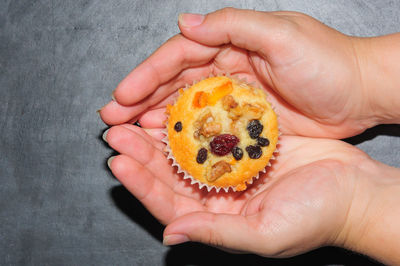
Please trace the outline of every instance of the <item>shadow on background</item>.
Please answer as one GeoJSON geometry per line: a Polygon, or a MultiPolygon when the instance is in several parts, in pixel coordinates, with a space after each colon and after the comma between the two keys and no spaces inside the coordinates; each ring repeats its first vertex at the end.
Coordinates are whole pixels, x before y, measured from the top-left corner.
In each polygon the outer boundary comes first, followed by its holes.
{"type": "Polygon", "coordinates": [[[380,135],[387,136],[400,137],[400,125],[391,124],[389,125],[381,125],[371,128],[367,130],[361,134],[350,138],[344,139],[343,140],[348,143],[353,145],[357,145],[363,142],[373,139],[378,136],[380,135]]]}
{"type": "MultiPolygon", "coordinates": [[[[315,265],[359,265],[372,266],[381,265],[365,257],[340,248],[328,247],[322,248],[308,253],[291,258],[285,259],[271,259],[249,254],[231,254],[212,247],[197,243],[187,243],[181,245],[170,247],[164,259],[164,265],[169,266],[181,266],[194,265],[198,266],[229,265],[233,266],[246,265],[315,265]]],[[[115,186],[110,190],[110,194],[117,207],[128,217],[134,222],[139,225],[155,238],[161,242],[164,227],[146,210],[138,200],[134,197],[122,186],[115,186]]]]}
{"type": "Polygon", "coordinates": [[[121,185],[113,187],[110,191],[110,194],[115,204],[119,209],[121,211],[134,222],[139,225],[155,238],[161,242],[162,242],[163,231],[164,227],[150,214],[147,210],[126,188],[121,185]]]}
{"type": "Polygon", "coordinates": [[[188,265],[205,266],[217,266],[224,265],[237,266],[241,265],[252,266],[279,265],[358,265],[371,266],[382,265],[365,257],[340,248],[329,247],[321,248],[311,252],[290,258],[282,259],[273,259],[261,257],[256,255],[244,254],[232,254],[210,247],[196,243],[189,243],[178,246],[172,247],[168,252],[165,258],[165,266],[184,266],[188,265]]]}

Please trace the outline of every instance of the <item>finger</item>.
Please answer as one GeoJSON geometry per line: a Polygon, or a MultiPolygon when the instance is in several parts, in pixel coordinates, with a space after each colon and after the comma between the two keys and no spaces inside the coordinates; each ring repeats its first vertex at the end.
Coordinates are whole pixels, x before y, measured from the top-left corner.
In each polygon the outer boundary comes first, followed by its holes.
{"type": "Polygon", "coordinates": [[[178,193],[183,195],[187,195],[194,199],[200,199],[205,192],[190,185],[190,179],[184,179],[176,173],[176,169],[171,166],[169,161],[163,152],[147,141],[142,137],[140,135],[121,126],[113,126],[108,132],[106,138],[110,146],[121,154],[127,155],[136,160],[150,171],[155,177],[178,193]]]}
{"type": "MultiPolygon", "coordinates": [[[[162,148],[166,147],[165,146],[165,144],[161,142],[165,137],[165,128],[143,128],[144,131],[150,136],[162,145],[162,148]]],[[[163,151],[163,149],[160,149],[160,151],[163,151]]]]}
{"type": "Polygon", "coordinates": [[[143,127],[148,128],[165,128],[165,122],[167,118],[167,116],[165,113],[165,108],[158,108],[160,109],[151,110],[145,113],[139,118],[139,122],[143,127]]]}
{"type": "Polygon", "coordinates": [[[231,249],[235,250],[257,252],[261,251],[261,247],[264,242],[261,240],[262,234],[256,230],[256,216],[249,218],[241,215],[223,214],[215,214],[207,212],[195,212],[178,218],[166,227],[164,234],[164,245],[173,245],[188,241],[200,242],[209,245],[231,249]]]}
{"type": "Polygon", "coordinates": [[[152,141],[147,140],[142,136],[134,131],[123,126],[113,126],[108,132],[106,138],[110,146],[117,151],[122,154],[128,155],[150,169],[157,169],[158,172],[162,168],[164,176],[163,180],[167,182],[168,184],[173,185],[176,179],[172,177],[173,171],[171,167],[166,159],[165,155],[158,149],[153,145],[152,141]]]}
{"type": "Polygon", "coordinates": [[[99,114],[102,120],[108,125],[116,125],[120,124],[125,123],[131,120],[135,117],[135,115],[142,111],[143,108],[140,106],[123,106],[121,105],[115,101],[111,101],[99,110],[99,114]]]}
{"type": "Polygon", "coordinates": [[[190,188],[186,186],[186,182],[176,175],[174,170],[171,166],[165,155],[151,143],[147,141],[137,133],[127,129],[122,126],[114,126],[107,132],[107,140],[109,145],[119,153],[129,156],[134,159],[152,172],[154,176],[170,187],[175,191],[182,193],[186,193],[190,188]]]}
{"type": "Polygon", "coordinates": [[[125,155],[120,155],[115,157],[111,157],[111,161],[109,161],[110,168],[117,179],[161,222],[167,224],[179,215],[195,210],[200,210],[202,209],[201,205],[194,200],[183,196],[176,193],[168,186],[155,177],[147,168],[135,160],[125,155]],[[182,204],[183,201],[186,204],[182,204]]]}
{"type": "Polygon", "coordinates": [[[178,88],[184,88],[187,86],[189,86],[195,82],[209,76],[212,69],[210,64],[203,65],[199,67],[192,67],[188,69],[183,70],[179,76],[175,79],[159,87],[150,97],[146,98],[147,99],[141,102],[145,103],[150,102],[151,104],[151,109],[155,109],[164,107],[168,104],[173,104],[178,96],[178,88]],[[165,90],[172,91],[166,97],[165,90]]]}
{"type": "MultiPolygon", "coordinates": [[[[163,129],[148,129],[142,128],[138,126],[130,124],[122,124],[120,126],[125,128],[140,135],[146,141],[152,145],[157,149],[162,152],[164,151],[165,145],[161,140],[163,139],[165,135],[164,134],[162,130],[163,129]]],[[[108,134],[111,128],[110,128],[106,130],[105,130],[102,136],[103,140],[108,143],[108,134]]]]}
{"type": "Polygon", "coordinates": [[[196,14],[181,14],[179,17],[179,26],[183,35],[188,38],[206,45],[215,46],[231,43],[236,46],[251,51],[258,52],[263,50],[268,43],[267,40],[271,39],[269,34],[277,22],[278,17],[266,12],[262,12],[251,10],[242,10],[231,8],[227,8],[205,15],[203,19],[196,14]]]}
{"type": "MultiPolygon", "coordinates": [[[[107,104],[98,111],[102,120],[109,125],[118,125],[123,123],[127,123],[134,122],[138,121],[141,115],[139,114],[149,106],[153,104],[155,99],[151,99],[144,103],[140,103],[136,105],[128,106],[122,105],[115,101],[111,101],[107,104]]],[[[177,93],[172,93],[164,99],[152,107],[148,107],[152,110],[151,108],[155,108],[157,109],[164,108],[168,104],[172,104],[177,96],[176,97],[177,93]]],[[[184,86],[178,86],[175,88],[180,88],[184,86]]]]}
{"type": "MultiPolygon", "coordinates": [[[[190,67],[195,67],[203,65],[209,62],[217,53],[219,49],[214,47],[207,47],[187,39],[181,35],[176,35],[163,45],[152,55],[131,72],[117,87],[114,93],[114,97],[120,104],[129,106],[137,103],[155,91],[155,90],[175,77],[183,70],[190,67]]],[[[171,92],[165,91],[166,96],[171,92]]]]}
{"type": "Polygon", "coordinates": [[[131,106],[124,106],[115,101],[111,101],[99,110],[100,117],[107,125],[116,125],[124,123],[129,123],[129,121],[136,121],[142,112],[147,109],[153,109],[165,107],[168,104],[172,104],[177,96],[177,89],[185,87],[187,84],[191,84],[195,80],[206,76],[210,73],[210,69],[207,65],[184,70],[178,77],[160,86],[152,95],[141,101],[131,106]]]}
{"type": "Polygon", "coordinates": [[[165,129],[157,128],[146,128],[140,127],[130,124],[123,124],[121,126],[126,128],[138,134],[154,146],[159,150],[162,151],[164,150],[165,144],[160,141],[165,137],[164,130],[165,129]]]}
{"type": "Polygon", "coordinates": [[[303,18],[304,14],[293,12],[263,12],[251,10],[245,10],[230,8],[225,8],[206,15],[203,20],[197,19],[197,23],[190,23],[197,14],[181,14],[179,17],[179,26],[183,35],[188,38],[204,45],[217,46],[230,43],[236,46],[257,54],[268,60],[269,64],[278,66],[289,60],[295,60],[297,54],[304,51],[300,51],[296,41],[300,38],[296,20],[303,18]]]}

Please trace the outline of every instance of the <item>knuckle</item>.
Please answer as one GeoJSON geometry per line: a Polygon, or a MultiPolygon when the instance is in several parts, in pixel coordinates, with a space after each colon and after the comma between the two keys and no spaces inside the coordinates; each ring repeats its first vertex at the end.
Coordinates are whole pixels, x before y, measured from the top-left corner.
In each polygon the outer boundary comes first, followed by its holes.
{"type": "Polygon", "coordinates": [[[220,9],[220,12],[226,14],[231,14],[236,11],[236,9],[232,7],[227,7],[220,9]]]}
{"type": "Polygon", "coordinates": [[[225,7],[227,8],[219,9],[221,10],[217,11],[217,15],[223,19],[221,20],[225,23],[232,23],[235,19],[236,14],[235,16],[237,10],[235,8],[229,7],[225,7]]]}
{"type": "Polygon", "coordinates": [[[223,247],[224,245],[223,239],[220,233],[216,230],[214,230],[213,225],[214,227],[216,221],[216,217],[214,213],[205,218],[206,222],[207,221],[205,225],[203,239],[206,244],[217,247],[223,247]]]}
{"type": "Polygon", "coordinates": [[[223,247],[224,245],[224,243],[221,236],[216,232],[211,230],[210,229],[207,233],[206,239],[206,243],[207,243],[212,246],[219,247],[223,247]]]}
{"type": "Polygon", "coordinates": [[[280,35],[286,38],[293,36],[295,33],[299,31],[299,25],[290,17],[280,17],[277,22],[279,23],[277,28],[276,28],[280,35]]]}

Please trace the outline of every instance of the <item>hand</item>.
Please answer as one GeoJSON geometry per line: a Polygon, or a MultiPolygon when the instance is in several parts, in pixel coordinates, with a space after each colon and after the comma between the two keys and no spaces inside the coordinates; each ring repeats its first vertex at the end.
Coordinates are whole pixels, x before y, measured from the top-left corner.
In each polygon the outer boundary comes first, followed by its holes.
{"type": "Polygon", "coordinates": [[[131,125],[113,126],[106,134],[106,139],[111,147],[122,154],[111,159],[109,163],[112,172],[129,191],[162,223],[167,225],[164,234],[164,242],[169,245],[189,241],[195,241],[235,250],[251,252],[270,257],[283,257],[298,254],[323,245],[342,245],[348,242],[347,237],[351,235],[347,229],[355,213],[366,213],[363,205],[354,200],[355,196],[362,198],[354,192],[368,179],[371,161],[368,156],[352,146],[340,141],[290,136],[283,136],[280,143],[280,153],[267,173],[247,190],[243,192],[217,193],[209,193],[191,185],[175,172],[162,152],[163,144],[158,140],[151,137],[140,128],[131,125]]]}
{"type": "Polygon", "coordinates": [[[119,85],[114,93],[116,101],[112,101],[101,110],[101,117],[107,123],[113,125],[138,120],[144,127],[159,128],[163,127],[165,105],[172,102],[177,89],[192,81],[212,74],[231,73],[255,82],[270,93],[269,99],[277,109],[283,134],[336,138],[348,137],[357,134],[374,125],[374,119],[370,117],[370,98],[363,84],[354,43],[355,39],[340,33],[303,14],[292,12],[260,12],[228,8],[214,12],[203,17],[196,15],[181,15],[179,25],[182,33],[169,40],[151,56],[129,74],[119,85]]]}
{"type": "Polygon", "coordinates": [[[398,122],[400,115],[398,86],[400,77],[398,60],[400,53],[394,53],[393,40],[399,40],[399,35],[365,41],[344,35],[305,15],[288,12],[274,12],[270,13],[224,9],[203,17],[186,15],[180,17],[181,34],[172,38],[127,76],[119,85],[114,93],[115,99],[99,111],[103,120],[111,125],[139,120],[146,131],[131,125],[114,126],[108,133],[107,139],[111,146],[122,154],[109,162],[115,176],[163,223],[167,225],[164,241],[167,245],[192,240],[275,257],[293,255],[323,245],[337,245],[356,250],[390,263],[400,262],[397,249],[400,230],[392,223],[400,218],[392,206],[398,206],[400,199],[399,171],[373,161],[357,149],[338,141],[297,137],[287,135],[339,138],[354,135],[379,122],[398,122]],[[282,152],[271,171],[251,188],[242,193],[216,194],[197,190],[176,176],[162,153],[163,144],[148,135],[160,138],[159,128],[163,128],[165,104],[173,102],[177,89],[199,78],[228,72],[255,81],[270,94],[270,100],[277,109],[282,127],[282,152]],[[374,53],[369,57],[370,47],[383,47],[383,53],[374,53]],[[198,26],[188,25],[195,21],[201,22],[198,26]],[[392,93],[381,93],[384,88],[392,93]]]}

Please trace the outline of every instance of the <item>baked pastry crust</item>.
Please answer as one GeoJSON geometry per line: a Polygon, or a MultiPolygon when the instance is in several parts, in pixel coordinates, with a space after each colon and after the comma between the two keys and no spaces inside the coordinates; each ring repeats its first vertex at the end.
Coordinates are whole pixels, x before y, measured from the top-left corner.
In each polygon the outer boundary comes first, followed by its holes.
{"type": "Polygon", "coordinates": [[[180,89],[178,98],[175,104],[167,106],[167,130],[168,144],[175,162],[194,179],[209,187],[226,188],[232,187],[236,191],[246,190],[247,184],[252,183],[252,177],[258,177],[259,172],[265,169],[274,153],[278,140],[279,134],[277,117],[270,104],[266,99],[266,95],[264,91],[232,78],[224,76],[207,78],[195,84],[186,90],[180,89]],[[228,134],[236,136],[241,141],[236,145],[243,150],[243,157],[237,161],[230,152],[222,157],[211,153],[210,144],[214,137],[222,134],[228,134]],[[248,123],[253,120],[259,120],[263,126],[260,136],[269,140],[269,146],[261,147],[262,155],[257,159],[251,159],[245,149],[250,145],[257,145],[257,140],[250,137],[247,129],[248,123]],[[213,181],[210,177],[213,166],[221,161],[228,162],[232,171],[227,171],[213,181]],[[208,149],[207,158],[204,163],[200,163],[196,160],[198,152],[202,148],[208,149]],[[175,127],[179,121],[181,127],[178,132],[175,127]]]}

